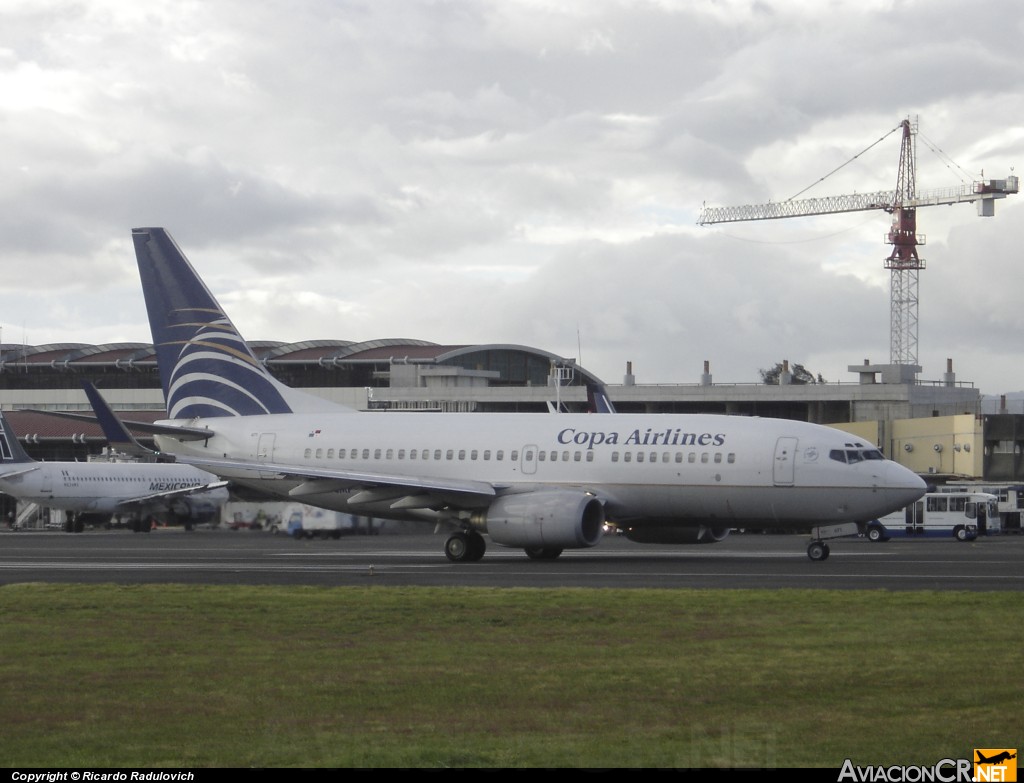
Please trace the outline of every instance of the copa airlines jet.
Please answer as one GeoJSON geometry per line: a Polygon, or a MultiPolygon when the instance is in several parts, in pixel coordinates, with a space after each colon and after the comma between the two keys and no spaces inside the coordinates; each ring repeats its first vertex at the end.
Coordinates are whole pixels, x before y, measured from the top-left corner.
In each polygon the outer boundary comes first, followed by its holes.
{"type": "Polygon", "coordinates": [[[194,520],[208,517],[228,499],[227,482],[194,466],[185,464],[102,461],[86,462],[38,462],[28,456],[11,430],[4,416],[0,412],[0,491],[20,500],[75,513],[75,518],[69,523],[68,531],[80,532],[86,515],[108,517],[114,514],[123,514],[147,523],[135,525],[135,530],[149,531],[148,517],[168,515],[189,525],[194,520]]]}
{"type": "Polygon", "coordinates": [[[169,418],[164,434],[155,436],[160,448],[235,482],[312,505],[373,517],[427,521],[451,527],[444,551],[452,561],[477,561],[485,551],[484,532],[495,544],[523,548],[532,558],[555,558],[563,549],[595,546],[606,528],[614,528],[637,542],[702,543],[723,540],[732,528],[796,527],[812,533],[809,557],[824,560],[829,548],[812,532],[819,526],[870,520],[918,499],[926,488],[919,476],[887,459],[874,447],[836,429],[797,421],[713,415],[460,413],[421,414],[355,411],[286,387],[267,372],[164,228],[139,228],[133,236],[169,418]]]}

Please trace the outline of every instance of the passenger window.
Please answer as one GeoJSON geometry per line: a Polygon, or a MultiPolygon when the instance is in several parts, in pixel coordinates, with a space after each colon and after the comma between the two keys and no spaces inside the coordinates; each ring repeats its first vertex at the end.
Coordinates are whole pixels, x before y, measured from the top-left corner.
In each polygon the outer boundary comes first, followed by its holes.
{"type": "Polygon", "coordinates": [[[398,454],[398,459],[400,460],[404,460],[405,458],[405,450],[403,449],[399,449],[398,454]]]}
{"type": "Polygon", "coordinates": [[[317,460],[322,459],[323,455],[323,449],[321,448],[317,448],[315,454],[317,460]]]}
{"type": "MultiPolygon", "coordinates": [[[[616,463],[619,461],[619,453],[616,451],[611,453],[611,462],[616,463]]],[[[588,452],[588,458],[589,456],[592,452],[588,452]]]]}
{"type": "Polygon", "coordinates": [[[736,456],[735,453],[729,453],[727,458],[727,462],[730,464],[734,464],[736,456]]]}
{"type": "Polygon", "coordinates": [[[636,456],[636,461],[641,464],[644,460],[644,453],[642,452],[638,452],[636,456]]]}
{"type": "Polygon", "coordinates": [[[445,454],[446,461],[447,460],[452,460],[454,456],[454,450],[450,449],[448,449],[445,454]]]}
{"type": "Polygon", "coordinates": [[[587,451],[586,454],[587,454],[586,459],[587,462],[593,462],[594,460],[594,452],[592,451],[587,451]]]}
{"type": "Polygon", "coordinates": [[[491,458],[491,454],[490,450],[485,450],[483,453],[483,459],[488,462],[491,458]]]}
{"type": "Polygon", "coordinates": [[[574,461],[577,462],[581,461],[581,452],[577,451],[575,452],[574,453],[574,461]]]}
{"type": "Polygon", "coordinates": [[[344,449],[339,449],[338,452],[338,459],[341,460],[345,458],[346,454],[346,450],[344,449]]]}
{"type": "Polygon", "coordinates": [[[327,459],[333,459],[334,457],[334,449],[332,448],[327,450],[327,459]]]}
{"type": "Polygon", "coordinates": [[[312,454],[312,450],[310,448],[306,448],[304,451],[304,458],[308,459],[311,458],[312,454]]]}
{"type": "Polygon", "coordinates": [[[460,461],[464,461],[466,457],[466,452],[463,448],[458,451],[458,458],[460,461]]]}
{"type": "Polygon", "coordinates": [[[546,452],[540,451],[538,455],[538,461],[545,461],[546,459],[546,452]]]}
{"type": "Polygon", "coordinates": [[[381,457],[381,448],[380,450],[379,448],[374,450],[374,459],[378,461],[381,457]]]}
{"type": "Polygon", "coordinates": [[[623,461],[627,463],[631,461],[631,452],[626,451],[628,452],[624,452],[623,457],[623,461]]]}
{"type": "Polygon", "coordinates": [[[388,460],[393,460],[394,456],[394,450],[389,448],[386,452],[385,458],[388,460]]]}
{"type": "Polygon", "coordinates": [[[692,452],[688,454],[688,462],[691,463],[695,463],[696,459],[696,454],[692,452]]]}
{"type": "Polygon", "coordinates": [[[496,457],[497,461],[503,461],[504,455],[504,454],[503,450],[498,450],[496,453],[496,457]]]}
{"type": "Polygon", "coordinates": [[[718,452],[716,452],[714,456],[714,462],[719,465],[722,461],[722,454],[718,452]]]}
{"type": "Polygon", "coordinates": [[[527,462],[532,462],[534,458],[534,454],[532,449],[524,452],[524,460],[527,462]]]}
{"type": "Polygon", "coordinates": [[[705,452],[701,454],[701,463],[707,463],[709,460],[709,454],[705,452]]]}
{"type": "Polygon", "coordinates": [[[435,451],[434,449],[433,459],[438,460],[440,460],[442,456],[442,453],[440,449],[436,449],[435,451]]]}
{"type": "Polygon", "coordinates": [[[368,449],[363,449],[362,454],[362,459],[364,460],[368,460],[370,455],[370,450],[368,449]]]}
{"type": "Polygon", "coordinates": [[[478,454],[477,450],[472,450],[470,455],[470,459],[474,461],[478,460],[478,454]]]}
{"type": "MultiPolygon", "coordinates": [[[[514,462],[518,461],[518,450],[512,450],[510,453],[510,460],[514,462]]],[[[500,452],[499,452],[499,456],[502,453],[500,452]]],[[[500,456],[499,457],[500,460],[500,456]]]]}

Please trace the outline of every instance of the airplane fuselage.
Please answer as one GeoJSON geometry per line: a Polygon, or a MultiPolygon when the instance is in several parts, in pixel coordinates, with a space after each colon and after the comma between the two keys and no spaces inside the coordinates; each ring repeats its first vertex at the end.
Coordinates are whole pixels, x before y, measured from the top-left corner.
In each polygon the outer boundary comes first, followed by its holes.
{"type": "MultiPolygon", "coordinates": [[[[710,415],[548,414],[434,414],[345,412],[212,418],[187,421],[190,427],[208,427],[213,434],[208,441],[182,442],[158,435],[160,447],[192,458],[242,458],[253,465],[236,470],[216,469],[217,474],[281,496],[300,497],[315,505],[388,518],[421,518],[408,489],[391,493],[382,488],[376,496],[360,490],[359,482],[302,480],[275,474],[272,465],[287,465],[305,470],[350,471],[371,476],[401,476],[430,483],[446,480],[493,485],[497,495],[556,487],[591,492],[602,500],[609,522],[636,524],[691,520],[729,527],[753,527],[786,524],[810,525],[871,519],[922,495],[924,483],[915,475],[843,431],[798,421],[710,415]]],[[[474,505],[484,508],[494,499],[481,494],[474,505]]],[[[461,499],[461,508],[475,503],[461,499]]]]}
{"type": "MultiPolygon", "coordinates": [[[[67,511],[106,514],[116,513],[127,502],[148,496],[200,487],[214,480],[213,476],[190,465],[169,463],[36,462],[21,466],[23,471],[13,475],[0,475],[0,490],[21,500],[67,511]]],[[[153,506],[166,505],[166,501],[153,499],[153,506]]],[[[227,492],[222,489],[218,496],[221,501],[226,498],[227,492]]]]}

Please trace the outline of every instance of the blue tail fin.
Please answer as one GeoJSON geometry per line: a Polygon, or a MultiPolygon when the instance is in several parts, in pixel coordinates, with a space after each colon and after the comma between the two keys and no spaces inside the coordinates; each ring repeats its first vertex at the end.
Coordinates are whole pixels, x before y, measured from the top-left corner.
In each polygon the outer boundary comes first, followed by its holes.
{"type": "Polygon", "coordinates": [[[271,376],[255,356],[167,231],[162,228],[136,228],[132,233],[169,418],[218,417],[289,413],[322,410],[338,410],[339,406],[286,387],[271,376]]]}
{"type": "Polygon", "coordinates": [[[0,411],[0,464],[21,464],[34,462],[24,450],[17,438],[11,430],[5,417],[0,411]]]}

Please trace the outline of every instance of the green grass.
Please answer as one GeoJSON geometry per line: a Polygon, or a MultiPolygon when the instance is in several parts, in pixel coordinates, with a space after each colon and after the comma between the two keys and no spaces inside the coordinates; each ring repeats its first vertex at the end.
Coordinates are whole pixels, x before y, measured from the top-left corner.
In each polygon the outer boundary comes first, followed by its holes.
{"type": "Polygon", "coordinates": [[[861,765],[933,764],[943,758],[969,758],[973,747],[1018,746],[1024,691],[1024,602],[1013,593],[360,588],[26,585],[0,587],[0,767],[334,767],[597,767],[840,766],[846,757],[861,765]]]}

